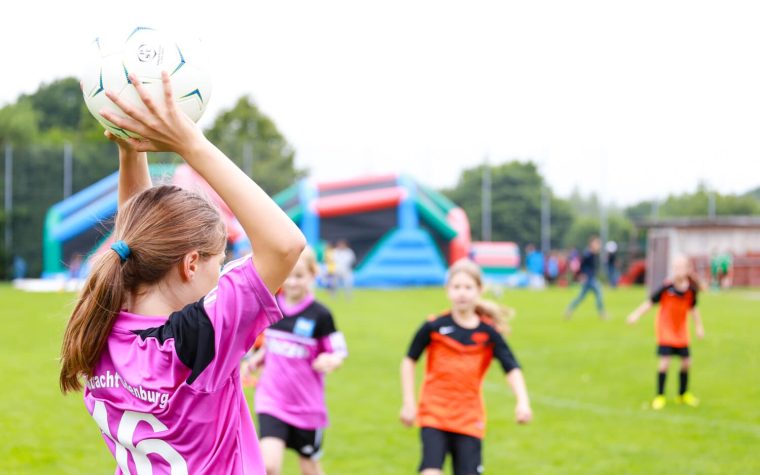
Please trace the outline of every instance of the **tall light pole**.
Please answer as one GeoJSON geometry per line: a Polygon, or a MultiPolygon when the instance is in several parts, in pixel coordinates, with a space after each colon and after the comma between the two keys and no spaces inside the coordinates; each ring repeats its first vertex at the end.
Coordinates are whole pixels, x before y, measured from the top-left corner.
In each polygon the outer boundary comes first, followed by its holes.
{"type": "Polygon", "coordinates": [[[713,220],[716,216],[716,195],[715,191],[711,190],[708,193],[708,217],[713,220]]]}
{"type": "Polygon", "coordinates": [[[601,182],[599,203],[600,221],[600,238],[602,245],[600,256],[601,262],[606,262],[607,258],[606,242],[608,241],[609,228],[608,223],[608,212],[606,206],[606,190],[607,168],[607,155],[606,150],[603,150],[601,156],[602,163],[601,166],[601,182]]]}
{"type": "Polygon", "coordinates": [[[484,160],[482,176],[482,191],[481,195],[482,201],[482,218],[481,216],[482,238],[483,241],[491,241],[492,234],[491,197],[491,169],[487,155],[484,160]]]}
{"type": "Polygon", "coordinates": [[[68,198],[72,193],[73,156],[72,149],[72,145],[68,142],[64,144],[64,153],[63,160],[64,158],[63,169],[63,199],[68,198]]]}
{"type": "Polygon", "coordinates": [[[249,177],[253,178],[253,144],[247,140],[243,145],[243,170],[249,177]]]}
{"type": "Polygon", "coordinates": [[[547,256],[551,250],[551,194],[547,184],[542,184],[541,193],[541,250],[544,256],[547,256]]]}
{"type": "Polygon", "coordinates": [[[4,239],[5,255],[10,259],[12,244],[12,221],[11,217],[12,209],[12,167],[13,155],[11,143],[5,143],[5,149],[4,186],[5,190],[4,197],[4,212],[5,216],[4,235],[4,239]]]}

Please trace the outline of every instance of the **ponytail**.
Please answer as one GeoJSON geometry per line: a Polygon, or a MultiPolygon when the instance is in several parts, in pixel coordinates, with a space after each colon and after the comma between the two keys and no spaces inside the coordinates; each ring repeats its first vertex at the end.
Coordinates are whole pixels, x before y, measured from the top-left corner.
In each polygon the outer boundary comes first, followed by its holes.
{"type": "Polygon", "coordinates": [[[123,283],[122,266],[121,257],[115,252],[109,251],[99,257],[85,284],[65,331],[61,351],[61,369],[58,383],[63,393],[82,390],[81,375],[91,375],[108,337],[116,317],[124,302],[126,295],[123,283]]]}
{"type": "Polygon", "coordinates": [[[515,310],[511,308],[503,306],[494,301],[482,299],[476,304],[475,311],[481,318],[485,322],[492,325],[502,334],[509,335],[511,331],[511,328],[509,322],[516,314],[515,310]]]}
{"type": "Polygon", "coordinates": [[[126,306],[128,297],[142,291],[145,287],[159,283],[188,253],[196,251],[204,259],[223,252],[226,244],[226,231],[218,210],[207,200],[196,193],[173,186],[164,185],[150,188],[131,198],[117,213],[113,236],[118,240],[109,250],[97,258],[67,325],[64,335],[61,352],[60,389],[65,393],[82,389],[82,376],[91,376],[103,350],[119,312],[126,306]]]}

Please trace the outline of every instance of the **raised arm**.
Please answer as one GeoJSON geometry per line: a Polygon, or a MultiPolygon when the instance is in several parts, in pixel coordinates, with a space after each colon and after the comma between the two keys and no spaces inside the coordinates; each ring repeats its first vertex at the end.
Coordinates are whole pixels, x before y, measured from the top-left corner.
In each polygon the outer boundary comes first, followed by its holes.
{"type": "Polygon", "coordinates": [[[131,144],[106,131],[105,136],[118,145],[119,151],[118,203],[118,209],[122,208],[125,202],[129,200],[130,198],[151,187],[152,183],[148,165],[146,152],[139,152],[134,149],[131,144]]]}
{"type": "Polygon", "coordinates": [[[212,187],[222,198],[236,216],[250,240],[254,250],[253,260],[258,272],[270,291],[274,293],[281,285],[296,262],[305,245],[305,240],[301,232],[293,222],[266,193],[216,147],[200,135],[196,146],[184,152],[183,157],[212,187]]]}
{"type": "Polygon", "coordinates": [[[646,300],[629,315],[626,320],[628,324],[633,324],[637,322],[653,305],[651,300],[646,300]]]}
{"type": "Polygon", "coordinates": [[[516,368],[509,372],[506,376],[507,381],[516,399],[515,416],[517,422],[521,424],[525,424],[531,421],[533,416],[526,384],[523,374],[520,368],[516,368]]]}
{"type": "Polygon", "coordinates": [[[175,151],[206,180],[232,210],[252,243],[254,254],[253,260],[257,270],[270,292],[276,292],[292,268],[305,245],[305,240],[299,229],[259,186],[248,177],[227,157],[204,137],[198,126],[179,110],[174,104],[168,72],[164,72],[162,76],[164,91],[164,100],[156,101],[149,95],[135,75],[129,75],[147,109],[140,110],[109,92],[108,97],[121,108],[128,117],[121,117],[107,111],[101,111],[104,117],[120,127],[136,132],[142,136],[143,140],[127,139],[128,143],[137,151],[175,151]]]}

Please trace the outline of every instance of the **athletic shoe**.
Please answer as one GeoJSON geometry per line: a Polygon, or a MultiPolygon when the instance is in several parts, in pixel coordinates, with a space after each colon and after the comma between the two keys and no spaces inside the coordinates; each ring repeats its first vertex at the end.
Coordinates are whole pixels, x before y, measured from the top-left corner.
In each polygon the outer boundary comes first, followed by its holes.
{"type": "Polygon", "coordinates": [[[666,404],[666,400],[665,396],[661,395],[657,395],[654,399],[651,404],[652,409],[656,410],[660,410],[664,408],[666,404]]]}
{"type": "Polygon", "coordinates": [[[699,399],[695,397],[691,392],[685,392],[684,394],[677,397],[675,402],[678,404],[683,404],[687,405],[691,407],[697,407],[699,404],[699,399]]]}

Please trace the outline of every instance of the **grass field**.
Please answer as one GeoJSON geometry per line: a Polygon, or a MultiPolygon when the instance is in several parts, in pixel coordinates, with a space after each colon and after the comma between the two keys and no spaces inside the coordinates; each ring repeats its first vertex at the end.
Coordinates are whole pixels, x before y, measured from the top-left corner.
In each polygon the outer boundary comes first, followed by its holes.
{"type": "MultiPolygon", "coordinates": [[[[501,300],[519,310],[509,342],[524,367],[536,420],[529,426],[516,426],[512,421],[514,400],[496,363],[484,383],[490,425],[484,446],[486,474],[760,474],[760,292],[742,291],[702,295],[700,305],[707,332],[706,340],[693,342],[692,389],[703,401],[698,409],[669,405],[659,413],[647,408],[656,382],[652,311],[635,328],[624,325],[623,317],[645,297],[641,288],[605,292],[612,321],[600,322],[594,315],[592,299],[587,299],[570,322],[563,322],[560,314],[577,289],[557,289],[544,292],[508,291],[501,300]]],[[[329,474],[347,475],[412,474],[418,462],[418,432],[402,428],[397,418],[400,402],[398,366],[414,331],[427,314],[446,308],[444,293],[437,289],[388,291],[359,291],[351,302],[326,299],[348,339],[351,355],[344,368],[329,378],[328,394],[332,425],[327,433],[324,467],[329,474]]],[[[25,294],[0,285],[1,321],[0,344],[0,473],[76,474],[113,473],[114,463],[78,394],[63,398],[57,388],[57,357],[64,320],[74,298],[73,294],[25,294]]],[[[668,394],[672,399],[677,383],[675,368],[668,381],[668,394]]],[[[294,456],[289,455],[284,474],[296,473],[294,456]]]]}

